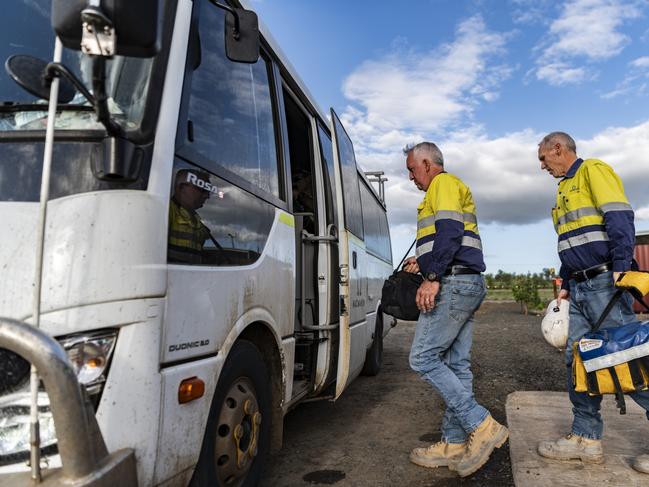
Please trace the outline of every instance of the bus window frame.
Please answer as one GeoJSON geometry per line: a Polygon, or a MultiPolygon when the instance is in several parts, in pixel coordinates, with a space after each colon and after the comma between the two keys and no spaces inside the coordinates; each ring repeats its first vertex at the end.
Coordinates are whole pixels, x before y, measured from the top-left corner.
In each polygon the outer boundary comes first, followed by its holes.
{"type": "MultiPolygon", "coordinates": [[[[188,63],[190,52],[190,42],[187,46],[186,58],[180,107],[175,142],[175,156],[189,163],[201,168],[282,210],[289,211],[289,205],[287,199],[286,166],[284,158],[283,131],[280,120],[277,90],[277,83],[275,63],[272,51],[260,35],[260,58],[266,65],[273,116],[273,127],[275,141],[279,196],[264,190],[213,160],[193,149],[187,143],[187,125],[193,68],[188,63]]],[[[190,30],[197,27],[201,6],[205,0],[194,0],[190,30]]]]}
{"type": "MultiPolygon", "coordinates": [[[[136,145],[143,146],[154,142],[162,103],[162,98],[165,82],[170,50],[175,24],[178,0],[165,0],[165,6],[160,10],[165,12],[162,23],[162,36],[161,49],[154,58],[152,63],[148,90],[142,119],[137,129],[125,129],[125,138],[136,145]]],[[[84,142],[93,142],[106,139],[110,136],[105,130],[89,129],[55,129],[55,141],[84,142]]],[[[41,130],[24,130],[0,131],[0,142],[44,141],[46,129],[41,130]]],[[[47,112],[48,105],[44,104],[43,112],[47,112]]]]}

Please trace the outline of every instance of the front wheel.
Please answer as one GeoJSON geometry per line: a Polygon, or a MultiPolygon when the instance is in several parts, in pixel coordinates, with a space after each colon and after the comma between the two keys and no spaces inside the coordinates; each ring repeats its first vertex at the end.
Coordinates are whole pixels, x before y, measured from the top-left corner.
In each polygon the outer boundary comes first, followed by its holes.
{"type": "Polygon", "coordinates": [[[266,366],[257,347],[247,340],[240,340],[234,345],[222,370],[211,406],[200,457],[190,486],[231,487],[255,487],[259,482],[263,465],[269,449],[269,442],[271,402],[270,380],[266,366]]]}
{"type": "Polygon", "coordinates": [[[380,310],[377,315],[375,327],[374,336],[371,347],[367,351],[364,366],[362,372],[363,375],[372,376],[376,376],[379,372],[382,364],[383,348],[383,321],[381,318],[382,313],[380,310]]]}

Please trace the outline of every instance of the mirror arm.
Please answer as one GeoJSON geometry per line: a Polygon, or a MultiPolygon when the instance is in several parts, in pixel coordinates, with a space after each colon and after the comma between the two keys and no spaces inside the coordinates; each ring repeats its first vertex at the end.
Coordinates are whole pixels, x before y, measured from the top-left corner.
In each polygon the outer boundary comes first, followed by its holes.
{"type": "Polygon", "coordinates": [[[92,69],[92,81],[94,94],[95,104],[94,104],[97,120],[104,125],[107,131],[110,136],[121,136],[123,133],[122,129],[111,117],[107,102],[108,97],[106,93],[105,74],[105,57],[98,56],[93,58],[92,69]]]}
{"type": "Polygon", "coordinates": [[[49,85],[55,76],[61,75],[70,81],[74,86],[90,103],[94,107],[96,103],[94,96],[90,93],[80,80],[63,64],[54,62],[47,64],[44,74],[44,78],[48,85],[49,85]]]}
{"type": "Polygon", "coordinates": [[[221,4],[214,0],[209,0],[213,5],[229,12],[233,15],[235,23],[234,24],[234,31],[233,36],[235,40],[238,40],[240,36],[240,21],[239,16],[236,10],[226,5],[221,4]]]}

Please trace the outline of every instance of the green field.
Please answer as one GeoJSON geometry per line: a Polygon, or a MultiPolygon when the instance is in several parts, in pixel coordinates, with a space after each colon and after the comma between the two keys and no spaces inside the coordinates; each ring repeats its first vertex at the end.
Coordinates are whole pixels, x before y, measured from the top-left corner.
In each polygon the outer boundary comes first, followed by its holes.
{"type": "MultiPolygon", "coordinates": [[[[501,301],[512,301],[514,300],[511,289],[488,289],[486,299],[490,300],[501,301]]],[[[538,290],[541,299],[543,303],[547,303],[554,298],[553,291],[551,288],[544,288],[538,290]]]]}

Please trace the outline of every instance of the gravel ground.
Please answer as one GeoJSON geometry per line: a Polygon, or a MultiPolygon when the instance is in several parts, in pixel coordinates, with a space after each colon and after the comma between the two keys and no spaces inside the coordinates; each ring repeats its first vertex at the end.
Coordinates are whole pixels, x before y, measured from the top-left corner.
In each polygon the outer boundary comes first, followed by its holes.
{"type": "MultiPolygon", "coordinates": [[[[443,404],[440,397],[408,367],[408,356],[415,323],[401,322],[385,339],[383,370],[377,377],[359,377],[335,404],[324,401],[302,404],[286,416],[283,449],[269,459],[262,483],[263,487],[289,487],[311,485],[410,487],[437,486],[463,486],[498,487],[513,486],[508,445],[496,450],[486,465],[472,476],[462,479],[446,468],[428,469],[409,464],[408,454],[411,449],[438,440],[443,404]]],[[[498,421],[505,422],[505,400],[510,392],[524,390],[564,390],[564,370],[561,353],[551,347],[543,340],[540,330],[540,316],[521,316],[519,306],[513,303],[485,303],[476,315],[473,351],[474,388],[477,400],[491,411],[498,421]]]]}

